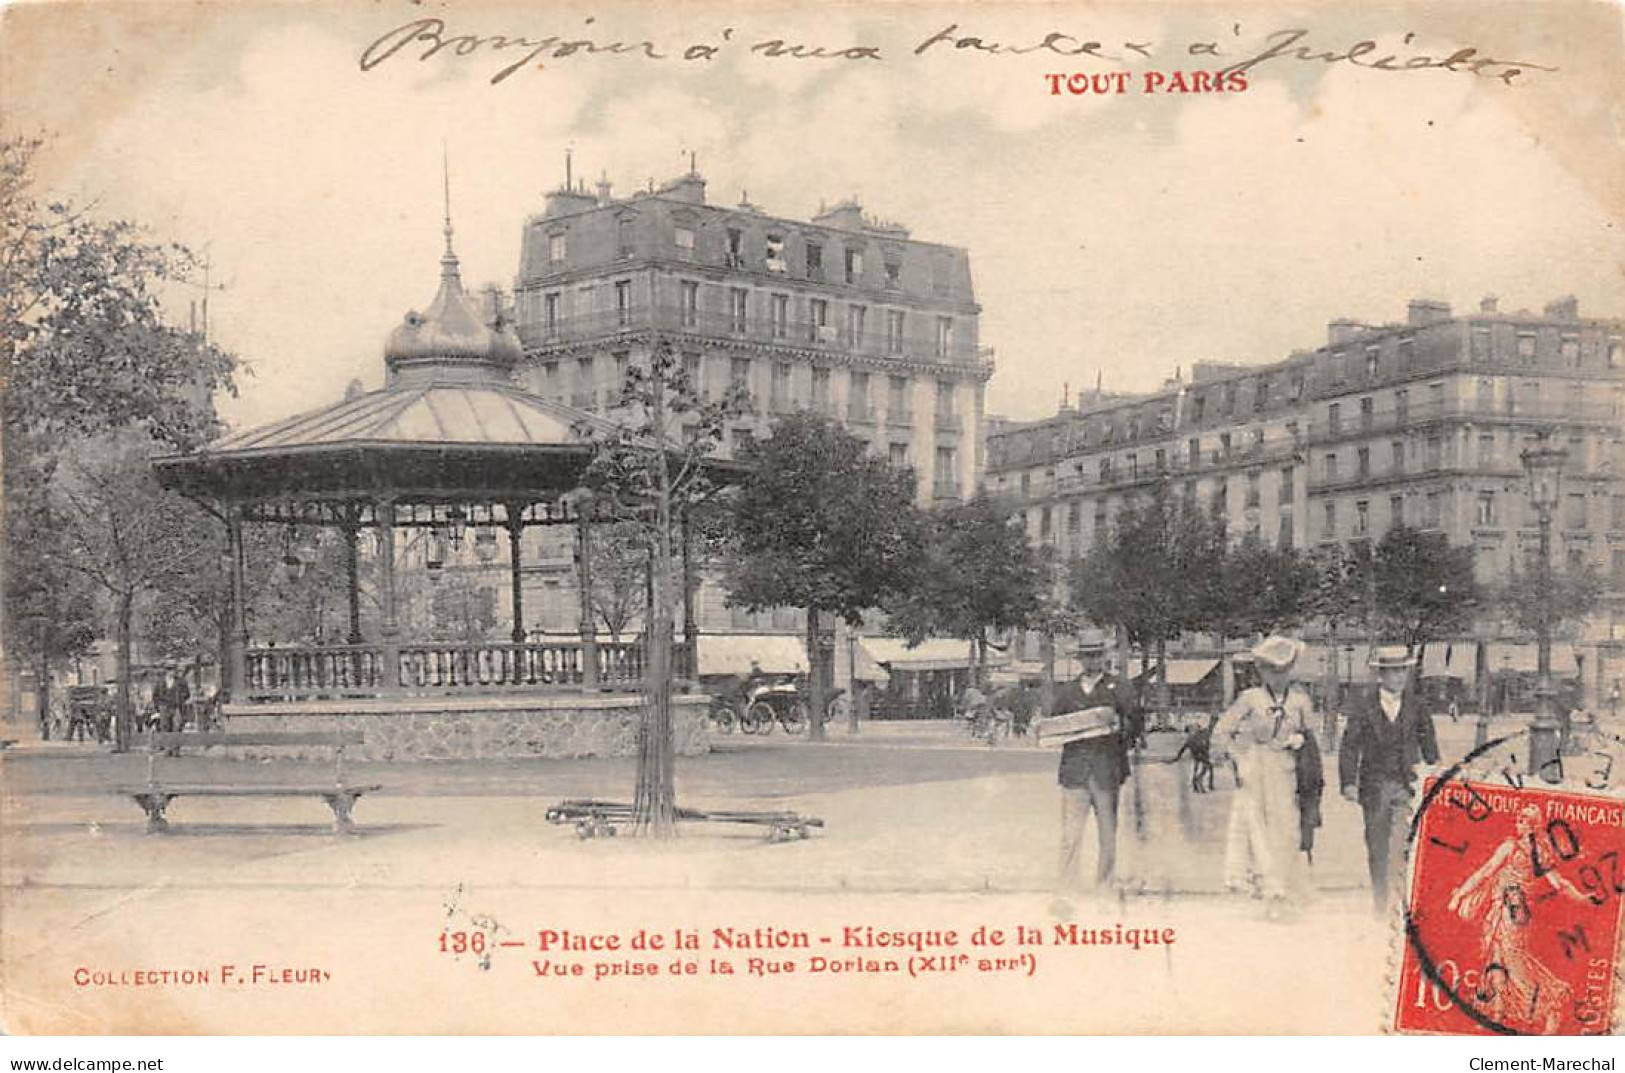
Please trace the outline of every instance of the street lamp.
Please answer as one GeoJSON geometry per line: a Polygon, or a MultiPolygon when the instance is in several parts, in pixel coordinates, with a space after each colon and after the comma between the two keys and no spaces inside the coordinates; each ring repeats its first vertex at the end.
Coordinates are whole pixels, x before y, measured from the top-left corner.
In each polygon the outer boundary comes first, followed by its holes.
{"type": "Polygon", "coordinates": [[[1537,709],[1531,729],[1530,772],[1537,773],[1560,755],[1559,725],[1554,712],[1555,689],[1551,674],[1551,622],[1552,618],[1551,529],[1552,512],[1560,500],[1561,476],[1568,452],[1553,443],[1550,429],[1544,429],[1538,434],[1535,444],[1521,452],[1521,459],[1530,481],[1531,502],[1537,513],[1539,528],[1538,570],[1539,608],[1537,619],[1537,709]]]}

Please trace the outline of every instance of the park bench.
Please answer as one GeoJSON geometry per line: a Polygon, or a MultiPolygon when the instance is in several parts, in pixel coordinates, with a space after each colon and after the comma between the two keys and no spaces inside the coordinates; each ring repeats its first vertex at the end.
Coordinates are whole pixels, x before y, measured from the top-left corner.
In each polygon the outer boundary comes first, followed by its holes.
{"type": "Polygon", "coordinates": [[[148,752],[148,777],[146,785],[121,787],[118,792],[133,798],[148,814],[147,833],[163,832],[169,828],[164,813],[171,801],[178,797],[320,797],[333,811],[335,833],[349,833],[354,830],[351,815],[354,804],[363,794],[381,789],[381,785],[347,783],[343,768],[345,746],[362,744],[365,735],[359,731],[333,732],[248,733],[214,732],[153,732],[136,739],[148,752]],[[326,746],[335,749],[334,780],[330,783],[260,784],[251,782],[181,783],[159,778],[156,761],[160,752],[174,757],[183,748],[207,748],[217,746],[326,746]]]}

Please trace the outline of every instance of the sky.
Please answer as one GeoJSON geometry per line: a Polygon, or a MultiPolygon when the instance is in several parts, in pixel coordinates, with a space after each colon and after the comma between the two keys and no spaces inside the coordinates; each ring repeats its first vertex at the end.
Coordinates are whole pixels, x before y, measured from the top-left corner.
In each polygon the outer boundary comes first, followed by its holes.
{"type": "MultiPolygon", "coordinates": [[[[1392,4],[912,3],[788,7],[769,3],[548,4],[166,2],[17,4],[0,13],[4,130],[49,134],[40,186],[209,253],[211,334],[251,369],[224,415],[241,428],[335,401],[352,379],[381,386],[383,340],[408,309],[425,307],[437,285],[444,151],[465,282],[513,284],[522,224],[560,181],[568,148],[578,177],[608,176],[620,194],[684,172],[692,150],[715,202],[749,199],[772,214],[803,218],[848,195],[925,239],[969,248],[985,343],[998,352],[987,409],[1021,419],[1052,414],[1067,388],[1149,389],[1198,360],[1272,361],[1325,342],[1327,320],[1399,321],[1410,297],[1439,298],[1467,310],[1492,293],[1508,311],[1575,294],[1583,314],[1625,316],[1625,43],[1618,6],[1599,3],[1392,4]],[[1362,59],[1448,56],[1462,47],[1524,68],[1382,70],[1285,54],[1252,65],[1242,93],[1143,92],[1146,73],[1211,71],[1256,57],[1296,29],[1296,46],[1339,55],[1370,39],[1362,59]],[[532,50],[494,47],[490,36],[648,42],[664,58],[612,53],[536,56],[493,85],[493,76],[532,50]],[[424,59],[420,40],[362,70],[367,47],[412,20],[438,20],[440,38],[481,37],[424,59]],[[1124,74],[1125,93],[1053,94],[1048,74],[1124,74]],[[1093,56],[992,52],[987,45],[1032,46],[1053,32],[1100,43],[1093,56]],[[769,56],[751,46],[775,39],[809,46],[874,48],[881,58],[769,56]],[[715,47],[712,57],[680,58],[690,46],[715,47]],[[950,25],[953,37],[913,52],[950,25]],[[1191,54],[1204,41],[1222,56],[1191,54]]],[[[193,293],[176,292],[170,306],[181,323],[193,293]]]]}

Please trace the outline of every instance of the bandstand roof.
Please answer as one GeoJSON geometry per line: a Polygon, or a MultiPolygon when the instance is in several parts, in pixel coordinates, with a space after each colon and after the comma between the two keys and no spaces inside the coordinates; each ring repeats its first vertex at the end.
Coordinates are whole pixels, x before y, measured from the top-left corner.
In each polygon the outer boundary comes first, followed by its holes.
{"type": "MultiPolygon", "coordinates": [[[[577,487],[594,451],[588,436],[617,428],[614,421],[525,391],[511,380],[521,354],[517,337],[498,309],[485,316],[463,290],[448,219],[439,291],[425,313],[409,312],[385,346],[386,387],[253,429],[232,433],[193,453],[155,458],[153,465],[161,483],[184,493],[226,500],[349,499],[388,494],[399,500],[554,498],[577,487]]],[[[718,470],[737,468],[726,462],[711,462],[718,470]]]]}

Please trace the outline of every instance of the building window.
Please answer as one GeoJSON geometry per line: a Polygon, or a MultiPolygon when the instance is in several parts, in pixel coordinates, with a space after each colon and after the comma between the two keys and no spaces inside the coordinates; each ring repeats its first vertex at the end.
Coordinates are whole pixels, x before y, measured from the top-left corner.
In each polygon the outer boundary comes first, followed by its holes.
{"type": "Polygon", "coordinates": [[[614,366],[614,388],[617,406],[626,400],[629,385],[630,354],[624,350],[613,354],[612,358],[614,366]]]}
{"type": "Polygon", "coordinates": [[[698,307],[699,283],[692,281],[681,281],[681,304],[682,326],[687,327],[696,327],[698,319],[698,307]]]}
{"type": "Polygon", "coordinates": [[[1610,527],[1615,530],[1625,530],[1625,495],[1619,494],[1613,494],[1610,498],[1610,527]]]}
{"type": "Polygon", "coordinates": [[[1235,412],[1237,399],[1237,386],[1233,381],[1224,385],[1222,393],[1222,407],[1224,415],[1230,415],[1235,412]]]}
{"type": "Polygon", "coordinates": [[[909,385],[908,378],[901,376],[889,376],[888,381],[888,420],[894,423],[906,423],[910,418],[910,409],[908,397],[909,385]]]}
{"type": "Polygon", "coordinates": [[[810,280],[823,280],[822,253],[822,248],[820,244],[808,241],[805,245],[805,259],[806,277],[810,280]]]}
{"type": "Polygon", "coordinates": [[[849,284],[860,283],[863,271],[863,255],[860,249],[852,247],[846,247],[844,251],[844,274],[845,282],[849,284]]]}
{"type": "Polygon", "coordinates": [[[1379,348],[1372,346],[1365,349],[1365,372],[1367,380],[1375,380],[1379,370],[1379,348]]]}
{"type": "Polygon", "coordinates": [[[784,273],[787,267],[784,257],[784,237],[779,234],[770,233],[766,236],[764,264],[767,271],[777,273],[784,273]]]}
{"type": "MultiPolygon", "coordinates": [[[[1039,534],[1041,542],[1047,544],[1053,541],[1053,520],[1051,507],[1045,505],[1040,512],[1039,534]]],[[[940,471],[941,461],[940,452],[947,449],[938,449],[939,453],[938,463],[940,471]]]]}
{"type": "Polygon", "coordinates": [[[822,367],[813,367],[811,375],[812,404],[814,409],[820,412],[828,412],[830,407],[830,369],[822,367]]]}
{"type": "Polygon", "coordinates": [[[1334,384],[1342,384],[1348,377],[1349,354],[1343,352],[1338,352],[1332,356],[1331,371],[1331,377],[1334,384]]]}
{"type": "Polygon", "coordinates": [[[1394,440],[1390,442],[1391,458],[1391,473],[1402,474],[1405,470],[1405,444],[1403,440],[1394,440]]]}
{"type": "Polygon", "coordinates": [[[1336,453],[1327,453],[1324,457],[1324,479],[1328,482],[1334,482],[1338,480],[1339,474],[1339,470],[1338,457],[1336,453]]]}
{"type": "Polygon", "coordinates": [[[683,226],[677,226],[674,231],[674,243],[681,257],[685,259],[692,259],[695,247],[695,232],[691,227],[683,226]]]}
{"type": "Polygon", "coordinates": [[[1291,503],[1295,498],[1295,466],[1285,466],[1280,469],[1280,484],[1279,499],[1281,503],[1291,503]]]}
{"type": "Polygon", "coordinates": [[[791,390],[792,365],[787,362],[775,362],[772,368],[772,376],[770,388],[770,405],[773,412],[778,413],[788,412],[792,407],[791,390]]]}
{"type": "Polygon", "coordinates": [[[732,333],[741,335],[746,333],[748,325],[748,291],[744,288],[730,288],[730,329],[732,333]]]}
{"type": "Polygon", "coordinates": [[[899,310],[887,310],[887,352],[894,355],[903,353],[904,347],[904,312],[899,310]]]}
{"type": "Polygon", "coordinates": [[[576,379],[576,388],[572,398],[572,405],[584,409],[595,408],[597,399],[594,359],[590,354],[577,358],[576,379]]]}
{"type": "Polygon", "coordinates": [[[894,442],[889,444],[888,451],[888,461],[894,468],[901,469],[905,468],[909,465],[908,454],[908,444],[894,442]]]}
{"type": "Polygon", "coordinates": [[[1477,406],[1481,412],[1487,414],[1493,412],[1495,399],[1495,384],[1492,378],[1482,377],[1477,380],[1476,392],[1477,406]]]}
{"type": "Polygon", "coordinates": [[[1497,525],[1496,514],[1495,495],[1493,491],[1480,491],[1477,496],[1477,513],[1476,524],[1481,527],[1490,527],[1497,525]]]}
{"type": "Polygon", "coordinates": [[[884,258],[885,287],[890,290],[897,290],[901,288],[901,274],[902,264],[900,258],[888,255],[884,258]]]}
{"type": "Polygon", "coordinates": [[[854,371],[850,375],[848,395],[848,415],[850,420],[869,421],[871,417],[869,402],[870,373],[854,371]]]}
{"type": "Polygon", "coordinates": [[[750,388],[751,358],[736,356],[730,359],[730,386],[741,394],[745,405],[747,409],[754,409],[752,394],[750,388]]]}
{"type": "Polygon", "coordinates": [[[1428,467],[1434,469],[1442,467],[1443,463],[1443,441],[1441,436],[1437,434],[1430,434],[1426,440],[1426,457],[1428,467]]]}
{"type": "Polygon", "coordinates": [[[1625,344],[1618,336],[1608,339],[1606,350],[1606,363],[1608,368],[1616,368],[1625,363],[1625,344]]]}
{"type": "Polygon", "coordinates": [[[1571,530],[1584,529],[1587,525],[1587,494],[1582,493],[1570,493],[1565,496],[1564,527],[1571,530]]]}
{"type": "Polygon", "coordinates": [[[1245,498],[1245,507],[1257,509],[1261,503],[1261,474],[1255,470],[1246,473],[1245,498]]]}
{"type": "Polygon", "coordinates": [[[737,457],[747,452],[754,446],[755,440],[754,432],[747,428],[733,428],[731,432],[731,438],[733,454],[737,457]]]}
{"type": "Polygon", "coordinates": [[[1068,504],[1067,513],[1067,527],[1069,533],[1076,534],[1081,531],[1082,521],[1082,505],[1080,501],[1073,500],[1068,504]]]}
{"type": "Polygon", "coordinates": [[[1328,499],[1323,505],[1322,535],[1323,539],[1335,539],[1337,534],[1336,502],[1328,499]]]}
{"type": "Polygon", "coordinates": [[[1129,480],[1137,479],[1139,475],[1138,458],[1136,452],[1129,452],[1126,457],[1129,480]]]}
{"type": "Polygon", "coordinates": [[[1023,499],[1029,498],[1031,494],[1031,473],[1023,472],[1020,476],[1020,494],[1023,499]]]}
{"type": "Polygon", "coordinates": [[[555,264],[563,262],[567,256],[567,235],[560,233],[549,235],[549,260],[555,264]]]}
{"type": "Polygon", "coordinates": [[[809,332],[810,340],[816,342],[834,342],[835,338],[834,331],[828,322],[828,300],[820,298],[810,299],[809,308],[809,332]]]}
{"type": "Polygon", "coordinates": [[[1536,356],[1536,337],[1534,332],[1520,332],[1517,337],[1517,354],[1520,361],[1526,364],[1532,364],[1536,356]]]}
{"type": "Polygon", "coordinates": [[[936,357],[945,358],[951,356],[953,343],[953,318],[949,316],[938,316],[937,321],[936,344],[936,357]]]}
{"type": "Polygon", "coordinates": [[[684,375],[688,383],[689,389],[694,397],[702,399],[707,397],[703,376],[702,358],[700,354],[692,352],[683,353],[682,363],[684,375]]]}
{"type": "Polygon", "coordinates": [[[1331,403],[1328,407],[1327,415],[1328,433],[1335,436],[1341,433],[1341,407],[1339,403],[1331,403]]]}
{"type": "Polygon", "coordinates": [[[1360,399],[1360,418],[1362,430],[1370,430],[1374,422],[1374,400],[1368,396],[1360,399]]]}
{"type": "Polygon", "coordinates": [[[634,256],[633,229],[633,220],[628,217],[618,217],[617,222],[617,254],[622,259],[629,259],[634,256]]]}
{"type": "Polygon", "coordinates": [[[1229,432],[1224,432],[1220,434],[1220,450],[1221,454],[1224,459],[1229,459],[1232,453],[1232,434],[1229,432]]]}
{"type": "Polygon", "coordinates": [[[1411,369],[1414,358],[1414,338],[1406,337],[1399,340],[1397,346],[1397,364],[1399,370],[1404,371],[1411,369]]]}
{"type": "Polygon", "coordinates": [[[1478,438],[1478,461],[1480,468],[1488,469],[1494,467],[1496,461],[1495,438],[1493,433],[1482,433],[1478,438]]]}
{"type": "Polygon", "coordinates": [[[1579,368],[1583,365],[1581,350],[1578,337],[1573,335],[1565,335],[1561,338],[1560,349],[1562,362],[1565,367],[1572,368],[1579,368]]]}
{"type": "Polygon", "coordinates": [[[1403,427],[1408,422],[1409,392],[1405,388],[1395,391],[1394,397],[1396,425],[1403,427]]]}
{"type": "Polygon", "coordinates": [[[1404,497],[1400,495],[1391,495],[1388,500],[1389,510],[1389,527],[1401,527],[1405,525],[1404,497]]]}
{"type": "Polygon", "coordinates": [[[936,385],[936,419],[939,427],[956,427],[955,402],[955,383],[951,380],[937,380],[936,385]]]}
{"type": "Polygon", "coordinates": [[[727,247],[726,262],[729,267],[738,268],[743,267],[743,232],[737,228],[729,227],[726,232],[727,247]]]}
{"type": "Polygon", "coordinates": [[[1471,360],[1475,362],[1489,362],[1492,353],[1491,340],[1491,332],[1489,326],[1474,326],[1472,330],[1470,348],[1471,360]]]}
{"type": "Polygon", "coordinates": [[[1301,401],[1305,391],[1306,382],[1304,373],[1300,371],[1292,374],[1290,381],[1289,401],[1294,402],[1301,401]]]}
{"type": "Polygon", "coordinates": [[[1207,399],[1205,395],[1198,394],[1193,396],[1191,400],[1192,406],[1192,419],[1193,423],[1198,423],[1202,422],[1205,416],[1205,410],[1207,399]]]}
{"type": "Polygon", "coordinates": [[[1212,502],[1212,508],[1214,512],[1227,514],[1229,509],[1228,484],[1228,478],[1221,477],[1216,481],[1212,502]]]}
{"type": "Polygon", "coordinates": [[[1361,537],[1369,535],[1369,502],[1365,500],[1358,500],[1355,504],[1354,536],[1361,537]]]}
{"type": "Polygon", "coordinates": [[[1188,440],[1188,464],[1193,468],[1199,465],[1200,461],[1201,447],[1199,438],[1193,437],[1188,440]]]}
{"type": "Polygon", "coordinates": [[[1357,476],[1360,478],[1366,478],[1370,476],[1370,447],[1362,446],[1357,449],[1357,476]]]}
{"type": "Polygon", "coordinates": [[[616,300],[617,324],[620,328],[630,326],[632,300],[630,280],[619,280],[614,283],[616,300]]]}
{"type": "Polygon", "coordinates": [[[788,334],[789,310],[789,296],[784,294],[772,294],[770,298],[770,329],[772,337],[780,339],[786,338],[788,334]]]}
{"type": "Polygon", "coordinates": [[[1427,492],[1425,498],[1425,509],[1424,522],[1426,527],[1430,529],[1437,529],[1441,527],[1442,521],[1442,494],[1438,492],[1427,492]]]}
{"type": "Polygon", "coordinates": [[[1281,507],[1278,523],[1277,544],[1281,549],[1291,549],[1295,544],[1293,513],[1292,507],[1281,507]]]}
{"type": "Polygon", "coordinates": [[[848,309],[848,327],[849,345],[854,349],[861,349],[864,343],[864,336],[867,307],[860,305],[850,305],[848,309]]]}
{"type": "Polygon", "coordinates": [[[560,302],[561,296],[559,292],[551,292],[544,295],[544,327],[549,336],[555,335],[560,326],[560,302]]]}

